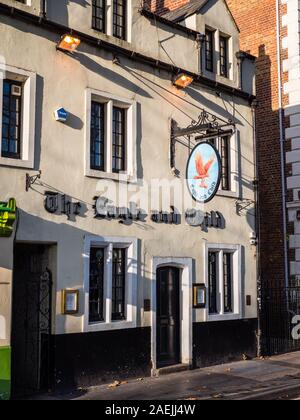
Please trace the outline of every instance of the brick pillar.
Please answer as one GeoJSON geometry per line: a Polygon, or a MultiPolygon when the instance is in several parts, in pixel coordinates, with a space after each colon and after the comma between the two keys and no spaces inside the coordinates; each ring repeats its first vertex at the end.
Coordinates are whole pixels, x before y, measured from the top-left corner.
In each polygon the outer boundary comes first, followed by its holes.
{"type": "Polygon", "coordinates": [[[250,53],[257,57],[257,70],[256,86],[258,103],[257,116],[257,143],[260,211],[261,276],[263,284],[278,287],[284,284],[284,243],[281,177],[281,164],[278,87],[277,47],[276,40],[276,0],[226,0],[236,20],[241,32],[241,49],[250,53]]]}

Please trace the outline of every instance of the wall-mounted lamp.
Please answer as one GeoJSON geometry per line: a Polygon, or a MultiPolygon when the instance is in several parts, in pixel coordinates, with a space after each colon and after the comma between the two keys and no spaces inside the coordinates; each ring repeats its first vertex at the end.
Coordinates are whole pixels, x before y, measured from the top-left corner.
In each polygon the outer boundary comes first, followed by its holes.
{"type": "Polygon", "coordinates": [[[178,88],[180,89],[184,89],[191,85],[192,84],[194,80],[193,77],[188,75],[184,73],[181,73],[176,76],[175,76],[173,80],[173,84],[178,88]]]}
{"type": "Polygon", "coordinates": [[[81,42],[79,38],[74,37],[68,34],[66,34],[62,36],[57,46],[57,49],[70,52],[74,52],[77,49],[81,42]]]}

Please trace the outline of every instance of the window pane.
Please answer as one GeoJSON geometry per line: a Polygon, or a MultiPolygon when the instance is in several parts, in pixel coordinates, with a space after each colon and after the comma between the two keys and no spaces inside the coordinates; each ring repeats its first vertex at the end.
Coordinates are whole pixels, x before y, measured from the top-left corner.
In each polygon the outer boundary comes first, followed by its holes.
{"type": "Polygon", "coordinates": [[[2,148],[1,153],[2,157],[17,159],[20,159],[21,155],[21,121],[22,101],[23,87],[21,83],[10,80],[4,80],[3,85],[3,99],[2,122],[2,148]]]}
{"type": "Polygon", "coordinates": [[[228,77],[228,39],[224,37],[220,37],[220,70],[221,76],[228,77]]]}
{"type": "Polygon", "coordinates": [[[103,321],[104,319],[103,303],[104,277],[104,249],[100,248],[91,248],[90,255],[90,277],[89,300],[89,323],[103,321]]]}
{"type": "Polygon", "coordinates": [[[213,72],[214,68],[214,32],[209,30],[206,30],[205,41],[205,52],[206,70],[212,72],[213,72]]]}
{"type": "Polygon", "coordinates": [[[230,139],[229,135],[224,137],[212,139],[209,139],[209,143],[216,147],[216,148],[219,152],[221,160],[221,186],[222,190],[229,191],[231,188],[231,175],[230,152],[230,139]]]}
{"type": "Polygon", "coordinates": [[[125,122],[126,110],[121,108],[113,107],[113,130],[112,149],[113,147],[112,154],[112,168],[113,172],[118,173],[125,170],[125,163],[126,141],[125,122]]]}
{"type": "Polygon", "coordinates": [[[102,32],[105,32],[106,18],[106,0],[93,0],[92,5],[92,28],[102,32]]]}
{"type": "Polygon", "coordinates": [[[233,289],[232,263],[232,254],[230,253],[224,253],[223,256],[223,264],[224,286],[224,309],[225,313],[229,313],[233,312],[233,299],[232,295],[233,289]]]}
{"type": "Polygon", "coordinates": [[[218,267],[218,253],[216,252],[209,252],[208,256],[209,262],[208,260],[208,265],[209,287],[209,313],[212,314],[217,314],[218,312],[217,298],[218,292],[218,277],[217,273],[218,267]]]}
{"type": "Polygon", "coordinates": [[[105,142],[104,121],[105,105],[96,102],[92,102],[91,111],[91,128],[90,151],[90,163],[91,169],[104,171],[105,167],[105,142]]]}
{"type": "Polygon", "coordinates": [[[229,191],[230,189],[230,138],[228,137],[223,137],[220,139],[221,147],[220,145],[221,151],[220,151],[221,156],[222,170],[222,189],[225,190],[229,191]]]}
{"type": "Polygon", "coordinates": [[[117,37],[117,38],[125,40],[126,38],[126,16],[127,12],[126,8],[126,0],[113,0],[113,36],[117,37]]]}
{"type": "Polygon", "coordinates": [[[115,248],[113,251],[113,270],[112,293],[112,320],[125,320],[125,290],[126,268],[126,249],[119,249],[115,248]]]}

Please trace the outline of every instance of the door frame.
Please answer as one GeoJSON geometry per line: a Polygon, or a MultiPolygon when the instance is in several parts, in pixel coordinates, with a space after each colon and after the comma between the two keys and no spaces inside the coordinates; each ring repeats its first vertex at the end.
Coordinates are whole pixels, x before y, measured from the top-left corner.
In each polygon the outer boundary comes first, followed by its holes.
{"type": "Polygon", "coordinates": [[[181,270],[181,274],[179,290],[180,300],[180,359],[181,357],[180,363],[192,366],[192,339],[193,307],[192,303],[193,281],[193,258],[155,257],[154,256],[152,263],[151,301],[151,348],[152,370],[152,375],[155,375],[157,368],[156,342],[157,336],[157,269],[165,266],[178,268],[181,270]]]}

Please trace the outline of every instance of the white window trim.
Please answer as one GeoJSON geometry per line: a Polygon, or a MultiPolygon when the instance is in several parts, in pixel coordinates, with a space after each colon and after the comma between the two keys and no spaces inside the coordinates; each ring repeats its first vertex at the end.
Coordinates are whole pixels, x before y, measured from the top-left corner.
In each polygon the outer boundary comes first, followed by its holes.
{"type": "Polygon", "coordinates": [[[137,304],[138,300],[137,295],[137,239],[128,237],[108,237],[94,236],[90,235],[85,237],[84,246],[84,291],[85,299],[84,322],[83,328],[84,332],[90,332],[136,328],[137,326],[137,304]],[[104,321],[90,324],[89,321],[89,303],[90,259],[90,250],[92,246],[97,246],[105,248],[104,288],[104,321]],[[127,262],[126,285],[126,320],[122,321],[112,321],[111,317],[112,307],[112,252],[114,247],[118,247],[127,248],[127,262]]]}
{"type": "Polygon", "coordinates": [[[202,68],[204,76],[214,80],[217,76],[217,79],[224,83],[234,82],[234,58],[233,43],[233,39],[232,35],[229,35],[219,30],[209,26],[206,26],[207,29],[214,32],[214,61],[213,59],[214,67],[214,71],[212,72],[206,70],[206,66],[205,59],[206,61],[205,48],[205,44],[201,51],[201,55],[203,66],[202,68]],[[220,36],[225,36],[228,40],[228,77],[221,76],[220,57],[220,36]]]}
{"type": "Polygon", "coordinates": [[[129,182],[136,182],[136,166],[137,122],[136,101],[125,99],[107,92],[97,90],[88,88],[85,95],[86,122],[85,143],[85,176],[98,178],[99,179],[109,179],[117,181],[123,177],[125,179],[129,182]],[[91,104],[93,99],[100,102],[108,104],[105,115],[105,151],[106,149],[105,163],[106,171],[99,171],[91,169],[90,164],[90,150],[91,104]],[[112,172],[112,112],[113,104],[127,109],[126,122],[126,171],[118,174],[112,172]]]}
{"type": "Polygon", "coordinates": [[[204,273],[205,283],[207,290],[207,306],[205,310],[205,322],[209,322],[231,320],[236,320],[243,319],[242,290],[242,278],[241,255],[242,246],[240,245],[217,244],[209,243],[204,245],[204,273]],[[233,255],[233,298],[234,308],[232,313],[224,313],[224,291],[222,286],[220,289],[220,295],[221,309],[220,314],[213,315],[209,313],[209,290],[208,267],[208,255],[209,251],[214,251],[219,252],[219,275],[220,277],[219,284],[223,285],[223,252],[231,252],[233,255]]]}
{"type": "MultiPolygon", "coordinates": [[[[113,37],[113,0],[107,0],[106,7],[106,35],[113,37]]],[[[132,0],[127,0],[127,4],[126,9],[127,9],[126,24],[126,39],[124,40],[120,40],[121,42],[124,41],[131,43],[132,39],[132,0]]]]}
{"type": "Polygon", "coordinates": [[[34,168],[34,157],[35,135],[35,125],[36,103],[36,75],[35,73],[7,65],[1,65],[0,84],[0,133],[2,133],[2,120],[3,98],[3,80],[6,78],[18,81],[22,81],[24,83],[23,90],[22,114],[21,157],[20,159],[14,159],[1,157],[2,137],[1,134],[0,149],[0,165],[32,169],[34,168]]]}
{"type": "Polygon", "coordinates": [[[240,179],[241,173],[240,175],[239,160],[239,154],[238,152],[239,148],[238,144],[239,138],[239,132],[237,129],[230,137],[230,191],[223,190],[221,183],[217,195],[220,196],[235,198],[239,198],[241,193],[240,188],[240,179]]]}
{"type": "Polygon", "coordinates": [[[217,48],[216,53],[217,51],[217,57],[219,57],[218,62],[218,67],[217,65],[218,73],[219,77],[224,81],[229,81],[227,80],[233,81],[234,77],[233,66],[233,37],[230,35],[218,30],[218,41],[217,48]],[[221,70],[220,49],[220,38],[223,37],[227,38],[227,60],[228,76],[226,77],[221,75],[221,70]]]}
{"type": "Polygon", "coordinates": [[[21,7],[24,6],[31,7],[32,5],[32,0],[25,0],[25,3],[22,3],[18,1],[14,1],[14,3],[15,3],[21,6],[21,7]]]}

